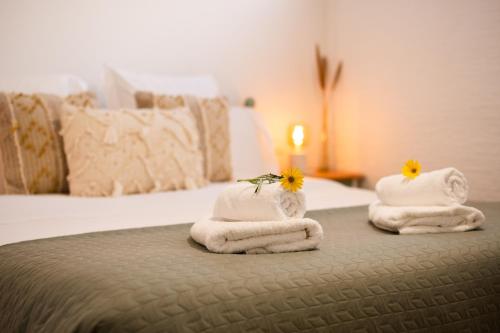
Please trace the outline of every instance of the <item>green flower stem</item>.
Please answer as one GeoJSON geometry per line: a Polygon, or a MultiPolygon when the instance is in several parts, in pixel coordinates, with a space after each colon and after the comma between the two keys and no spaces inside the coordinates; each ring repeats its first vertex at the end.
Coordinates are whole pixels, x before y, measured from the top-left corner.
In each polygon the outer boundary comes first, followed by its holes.
{"type": "Polygon", "coordinates": [[[249,182],[255,185],[257,185],[255,192],[255,193],[259,193],[261,188],[263,184],[270,184],[278,182],[283,178],[283,176],[270,173],[268,174],[262,175],[254,178],[244,179],[238,179],[237,182],[249,182]]]}

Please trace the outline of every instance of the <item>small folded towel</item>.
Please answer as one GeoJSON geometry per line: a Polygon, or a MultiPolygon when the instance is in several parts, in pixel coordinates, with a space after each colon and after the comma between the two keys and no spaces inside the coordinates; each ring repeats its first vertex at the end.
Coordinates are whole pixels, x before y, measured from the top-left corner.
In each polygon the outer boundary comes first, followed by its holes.
{"type": "Polygon", "coordinates": [[[281,220],[302,218],[306,212],[305,196],[302,191],[292,192],[285,190],[277,183],[262,186],[259,193],[255,193],[256,185],[245,183],[239,183],[227,187],[218,197],[214,205],[213,217],[223,220],[246,221],[277,221],[281,220]]]}
{"type": "Polygon", "coordinates": [[[377,200],[370,205],[369,210],[369,217],[373,224],[382,229],[403,234],[431,233],[467,231],[477,228],[483,224],[485,217],[483,213],[475,208],[461,205],[439,206],[388,206],[383,204],[377,200]]]}
{"type": "Polygon", "coordinates": [[[395,175],[381,178],[376,185],[376,189],[377,195],[383,204],[393,206],[434,206],[462,204],[466,201],[468,193],[468,185],[465,176],[460,172],[454,168],[447,168],[421,174],[413,180],[408,180],[402,175],[395,175]]]}
{"type": "Polygon", "coordinates": [[[213,218],[206,218],[195,223],[191,228],[190,233],[192,238],[197,242],[205,246],[209,251],[219,253],[245,253],[250,254],[269,253],[290,252],[308,250],[317,248],[323,236],[323,231],[321,225],[316,221],[308,218],[292,219],[285,221],[234,222],[221,221],[213,218]]]}

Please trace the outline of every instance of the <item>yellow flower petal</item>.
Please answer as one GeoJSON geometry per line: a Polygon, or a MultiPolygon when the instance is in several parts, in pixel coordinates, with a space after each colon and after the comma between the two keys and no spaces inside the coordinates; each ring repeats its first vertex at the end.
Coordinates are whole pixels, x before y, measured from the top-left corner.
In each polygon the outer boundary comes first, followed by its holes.
{"type": "Polygon", "coordinates": [[[420,174],[421,170],[421,166],[419,162],[416,160],[408,160],[402,168],[401,173],[407,178],[412,180],[416,178],[420,174]]]}
{"type": "Polygon", "coordinates": [[[282,173],[282,177],[280,181],[281,185],[284,189],[292,192],[296,192],[297,190],[301,189],[303,184],[304,178],[303,174],[301,170],[297,168],[292,168],[288,170],[287,170],[282,173]]]}

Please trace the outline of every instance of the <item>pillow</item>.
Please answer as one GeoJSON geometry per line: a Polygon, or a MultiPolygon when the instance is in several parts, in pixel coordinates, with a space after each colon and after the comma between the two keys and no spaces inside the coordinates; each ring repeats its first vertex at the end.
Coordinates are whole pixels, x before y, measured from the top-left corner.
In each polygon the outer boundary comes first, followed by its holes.
{"type": "Polygon", "coordinates": [[[202,155],[198,148],[198,137],[195,121],[190,113],[184,108],[165,110],[131,110],[123,109],[117,110],[85,109],[65,105],[62,115],[62,133],[64,140],[64,146],[70,172],[68,178],[71,194],[81,196],[115,196],[123,194],[144,193],[182,189],[193,189],[205,185],[206,181],[203,176],[202,155]]]}
{"type": "Polygon", "coordinates": [[[59,114],[64,102],[67,101],[76,105],[91,106],[94,102],[93,94],[85,93],[68,96],[64,99],[55,95],[43,94],[0,93],[0,148],[3,167],[3,172],[0,176],[6,194],[14,194],[59,193],[67,191],[67,183],[65,178],[67,174],[66,162],[63,151],[62,140],[58,133],[60,126],[59,114]]]}
{"type": "Polygon", "coordinates": [[[0,153],[0,194],[6,194],[6,191],[4,179],[4,170],[3,161],[1,155],[1,150],[0,153]]]}
{"type": "Polygon", "coordinates": [[[48,75],[44,76],[20,77],[12,77],[0,76],[0,91],[7,91],[11,92],[13,91],[22,92],[27,94],[31,94],[43,92],[47,94],[52,94],[60,96],[67,96],[65,95],[80,93],[88,91],[88,84],[82,79],[73,75],[48,75]]]}
{"type": "Polygon", "coordinates": [[[256,177],[255,176],[271,172],[275,173],[279,173],[279,165],[274,150],[274,145],[270,134],[261,116],[254,109],[246,107],[231,107],[229,112],[230,126],[230,135],[233,177],[236,179],[256,177]]]}
{"type": "Polygon", "coordinates": [[[159,94],[179,95],[186,94],[207,98],[219,96],[219,90],[216,82],[214,78],[210,76],[177,77],[162,75],[142,74],[106,67],[104,77],[104,91],[107,104],[109,108],[132,108],[136,107],[134,94],[138,91],[150,91],[159,94]]]}
{"type": "Polygon", "coordinates": [[[232,176],[230,143],[229,128],[229,108],[226,100],[220,97],[212,98],[203,98],[186,95],[156,95],[151,92],[144,92],[140,91],[135,94],[136,99],[136,103],[139,108],[157,108],[166,110],[179,107],[189,107],[189,109],[196,120],[197,127],[200,138],[199,147],[203,154],[204,162],[204,174],[207,179],[211,181],[223,181],[230,180],[232,176]]]}

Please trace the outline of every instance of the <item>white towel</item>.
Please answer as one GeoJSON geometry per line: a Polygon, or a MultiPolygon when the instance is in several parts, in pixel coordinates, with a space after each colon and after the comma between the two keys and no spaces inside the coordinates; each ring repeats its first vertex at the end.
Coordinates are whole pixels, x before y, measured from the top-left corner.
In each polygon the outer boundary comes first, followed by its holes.
{"type": "Polygon", "coordinates": [[[383,204],[393,206],[433,206],[462,204],[467,200],[468,190],[467,180],[463,174],[454,168],[447,168],[421,174],[412,180],[408,180],[402,175],[395,175],[381,178],[376,185],[376,189],[377,195],[383,204]]]}
{"type": "Polygon", "coordinates": [[[439,206],[399,206],[399,207],[383,205],[380,201],[374,201],[369,208],[369,217],[373,224],[382,229],[403,234],[430,233],[467,231],[477,228],[483,224],[485,217],[483,213],[475,208],[461,205],[439,206]]]}
{"type": "Polygon", "coordinates": [[[323,236],[323,231],[321,225],[316,221],[308,218],[296,219],[292,219],[285,221],[236,222],[230,222],[217,220],[213,218],[206,218],[195,223],[191,228],[190,233],[192,238],[197,242],[204,245],[209,251],[219,253],[246,253],[250,254],[288,252],[308,250],[317,248],[323,236]]]}
{"type": "Polygon", "coordinates": [[[227,187],[218,197],[214,205],[213,217],[225,220],[246,221],[277,221],[281,220],[302,218],[306,212],[305,195],[301,190],[294,193],[285,190],[277,183],[263,185],[259,193],[255,193],[256,185],[245,183],[239,183],[227,187]]]}

